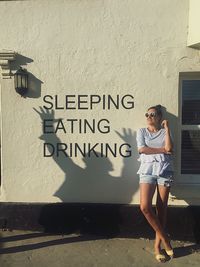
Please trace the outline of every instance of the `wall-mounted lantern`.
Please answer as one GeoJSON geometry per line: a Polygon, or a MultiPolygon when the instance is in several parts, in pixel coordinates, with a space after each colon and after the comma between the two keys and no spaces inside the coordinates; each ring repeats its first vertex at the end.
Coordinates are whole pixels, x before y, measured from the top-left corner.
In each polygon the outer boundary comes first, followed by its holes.
{"type": "Polygon", "coordinates": [[[18,71],[14,74],[15,88],[16,92],[20,94],[22,96],[23,96],[27,93],[28,89],[28,74],[27,70],[22,68],[21,66],[19,70],[16,70],[18,71]]]}

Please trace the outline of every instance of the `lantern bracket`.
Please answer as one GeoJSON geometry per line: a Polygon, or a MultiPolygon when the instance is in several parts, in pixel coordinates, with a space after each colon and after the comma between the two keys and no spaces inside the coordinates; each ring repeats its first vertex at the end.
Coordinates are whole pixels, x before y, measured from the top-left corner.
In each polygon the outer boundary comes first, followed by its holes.
{"type": "Polygon", "coordinates": [[[11,73],[10,65],[10,62],[15,60],[16,56],[17,53],[11,50],[1,50],[0,53],[0,64],[2,77],[3,79],[7,79],[12,78],[10,77],[14,74],[11,73]]]}

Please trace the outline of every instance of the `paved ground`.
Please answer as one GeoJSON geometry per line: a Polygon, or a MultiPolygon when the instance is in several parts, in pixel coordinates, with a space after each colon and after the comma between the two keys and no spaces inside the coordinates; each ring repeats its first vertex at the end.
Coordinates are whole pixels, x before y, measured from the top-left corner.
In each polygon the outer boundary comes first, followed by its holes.
{"type": "MultiPolygon", "coordinates": [[[[141,267],[159,266],[163,263],[157,263],[153,255],[153,240],[144,239],[122,238],[112,238],[108,239],[92,236],[85,236],[81,237],[75,234],[71,235],[49,235],[42,233],[26,231],[0,231],[0,267],[27,267],[60,267],[64,266],[89,267],[109,267],[113,266],[126,267],[134,266],[141,267]]],[[[172,241],[172,244],[175,249],[176,258],[165,263],[164,266],[189,267],[194,266],[200,266],[200,246],[192,243],[186,243],[178,241],[172,241]]]]}

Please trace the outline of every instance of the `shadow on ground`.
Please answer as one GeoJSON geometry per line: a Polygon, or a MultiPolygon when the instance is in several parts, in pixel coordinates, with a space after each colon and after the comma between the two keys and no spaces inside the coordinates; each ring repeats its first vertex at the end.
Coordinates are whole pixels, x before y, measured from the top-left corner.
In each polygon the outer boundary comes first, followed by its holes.
{"type": "MultiPolygon", "coordinates": [[[[105,239],[105,236],[84,235],[80,236],[70,236],[66,237],[63,235],[56,235],[44,233],[30,233],[26,234],[23,234],[11,236],[5,236],[0,238],[0,242],[1,246],[0,250],[0,254],[5,254],[16,253],[34,250],[39,249],[46,247],[56,246],[61,245],[78,242],[96,241],[97,240],[105,239]],[[40,241],[41,242],[35,242],[31,240],[32,244],[25,244],[17,246],[5,247],[3,249],[2,245],[5,243],[20,241],[25,241],[26,239],[28,243],[28,239],[39,239],[40,241]],[[41,241],[41,238],[51,238],[52,236],[52,240],[49,240],[41,241]]],[[[175,256],[176,258],[188,256],[189,255],[200,251],[200,245],[198,244],[189,244],[191,245],[176,247],[174,249],[175,256]]]]}

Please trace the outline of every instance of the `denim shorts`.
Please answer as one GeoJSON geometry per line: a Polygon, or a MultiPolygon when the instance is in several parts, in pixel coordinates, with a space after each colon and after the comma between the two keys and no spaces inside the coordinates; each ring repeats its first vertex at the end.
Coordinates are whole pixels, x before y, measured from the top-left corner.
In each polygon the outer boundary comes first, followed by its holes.
{"type": "Polygon", "coordinates": [[[163,177],[155,175],[141,174],[140,173],[140,178],[139,183],[141,183],[156,184],[161,185],[166,187],[170,187],[171,186],[173,181],[172,176],[167,177],[163,177]]]}

